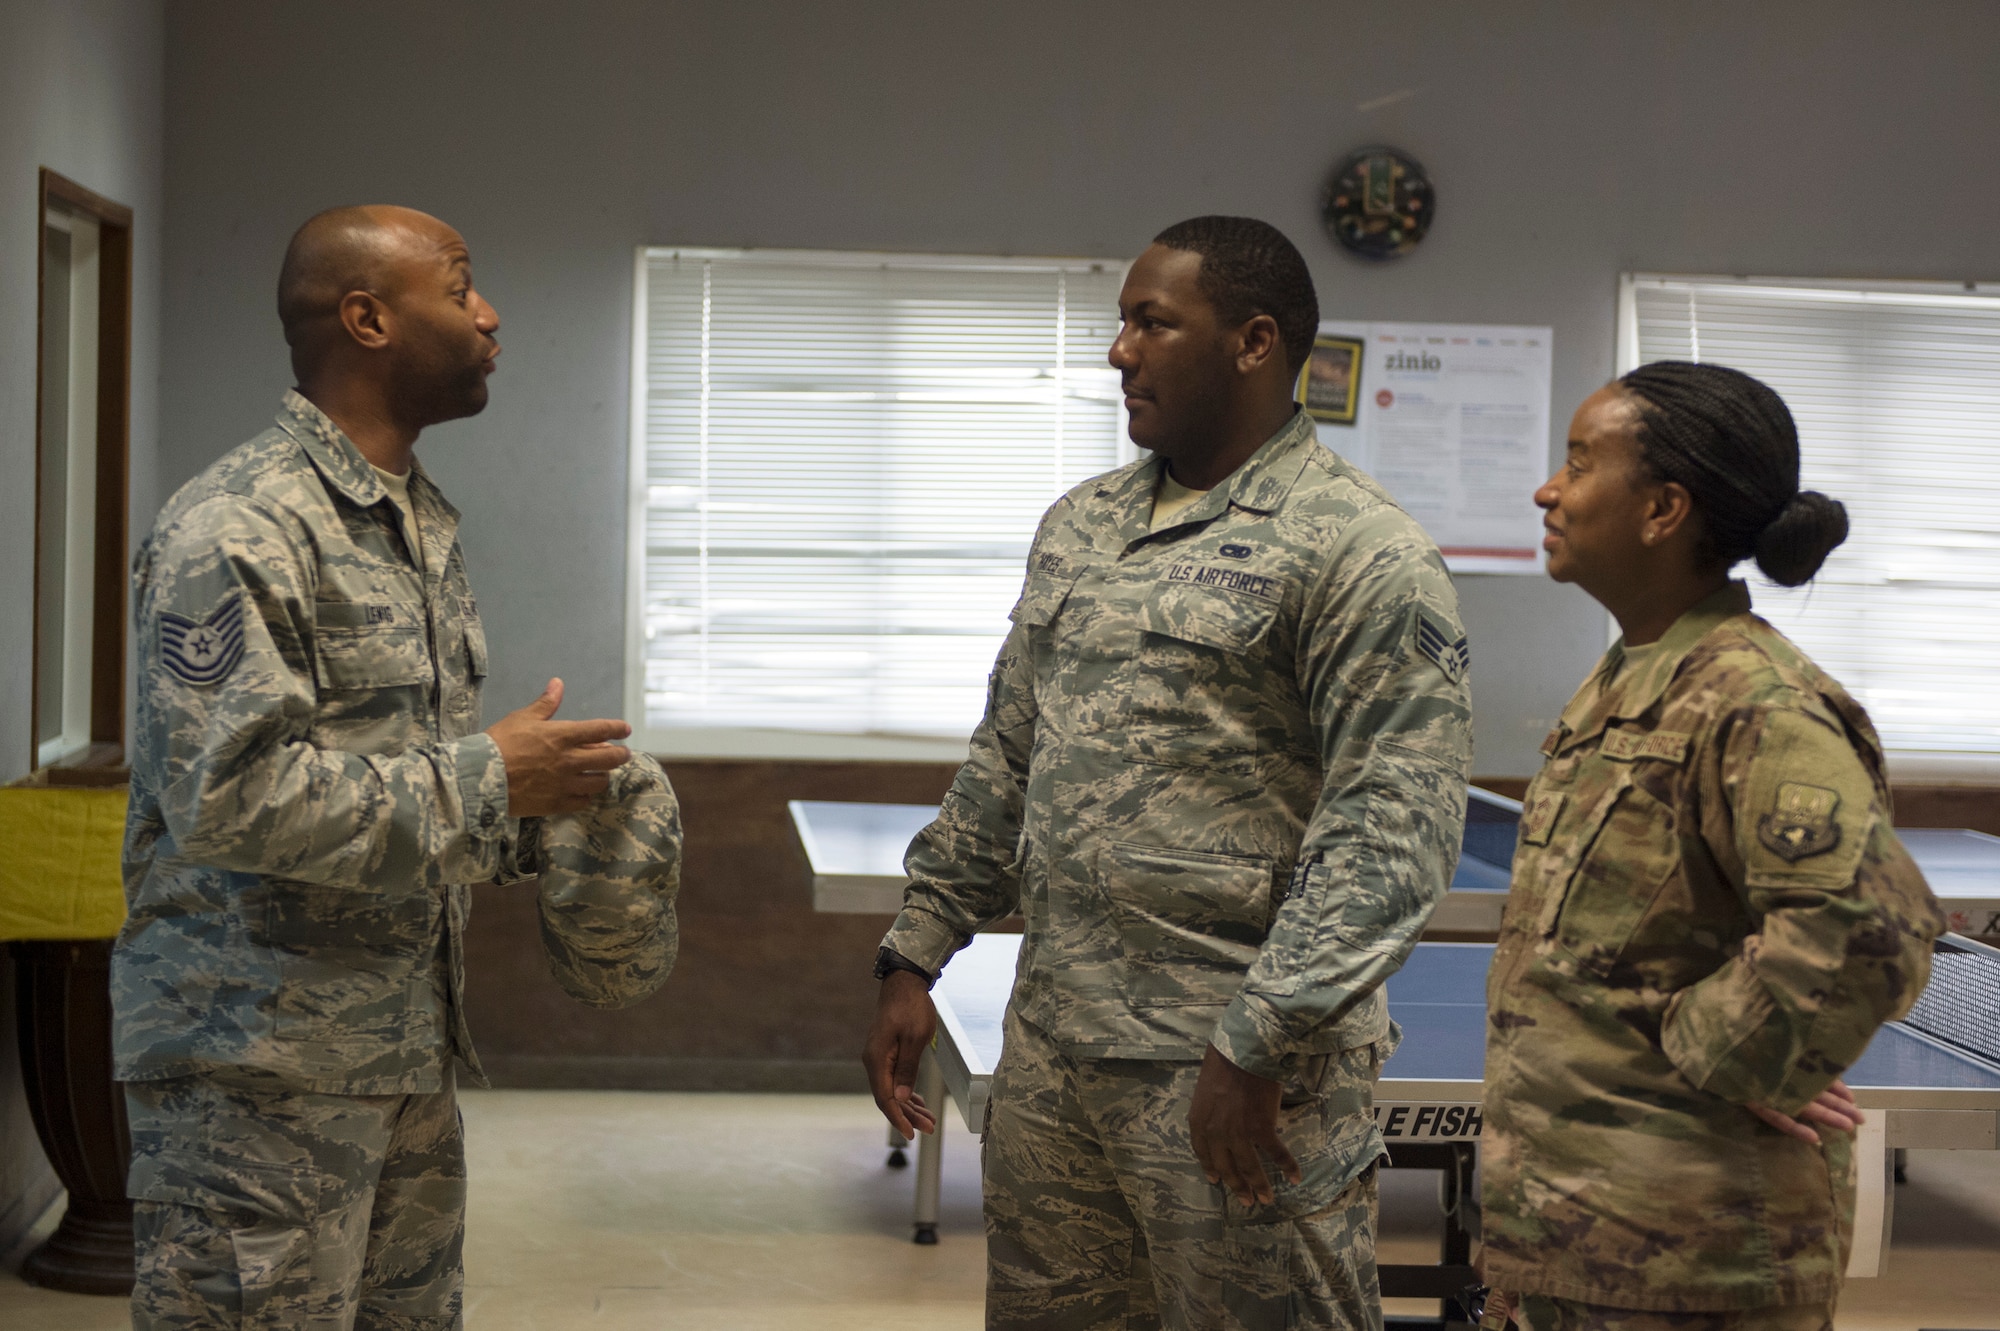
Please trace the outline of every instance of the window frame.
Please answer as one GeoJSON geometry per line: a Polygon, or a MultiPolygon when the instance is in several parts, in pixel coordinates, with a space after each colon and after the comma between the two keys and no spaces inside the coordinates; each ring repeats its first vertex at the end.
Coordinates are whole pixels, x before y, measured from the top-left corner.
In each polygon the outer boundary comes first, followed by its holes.
{"type": "MultiPolygon", "coordinates": [[[[1011,272],[1042,270],[1053,272],[1098,265],[1122,279],[1131,259],[1039,255],[1005,256],[896,251],[866,251],[648,244],[634,248],[629,376],[623,695],[625,710],[634,727],[633,744],[659,756],[682,759],[936,762],[963,763],[969,755],[969,737],[842,733],[726,726],[652,728],[645,723],[645,549],[640,534],[647,530],[648,444],[650,263],[672,255],[690,259],[737,259],[752,255],[775,261],[866,269],[890,263],[1011,272]]],[[[1137,459],[1139,452],[1124,432],[1122,405],[1115,467],[1137,459]]]]}
{"type": "MultiPolygon", "coordinates": [[[[1897,297],[1899,304],[1930,297],[1962,309],[1969,300],[1994,310],[2000,320],[2000,283],[1978,281],[1807,278],[1630,271],[1620,274],[1615,322],[1614,373],[1621,376],[1640,364],[1638,291],[1648,284],[1684,284],[1738,288],[1746,292],[1776,290],[1807,297],[1816,292],[1850,298],[1875,293],[1897,297]]],[[[2000,748],[1976,751],[1889,747],[1885,741],[1884,752],[1888,775],[1896,781],[1989,784],[2000,779],[2000,748]]],[[[1611,624],[1611,639],[1617,639],[1616,623],[1611,624]]]]}
{"type": "Polygon", "coordinates": [[[126,737],[127,577],[129,502],[129,429],[133,211],[45,167],[40,169],[35,233],[37,289],[35,430],[35,499],[33,629],[28,760],[31,771],[48,772],[50,781],[87,784],[122,779],[126,737]],[[47,293],[44,257],[51,210],[93,219],[99,231],[93,549],[88,741],[83,747],[47,764],[41,763],[41,698],[43,544],[44,372],[47,293]]]}

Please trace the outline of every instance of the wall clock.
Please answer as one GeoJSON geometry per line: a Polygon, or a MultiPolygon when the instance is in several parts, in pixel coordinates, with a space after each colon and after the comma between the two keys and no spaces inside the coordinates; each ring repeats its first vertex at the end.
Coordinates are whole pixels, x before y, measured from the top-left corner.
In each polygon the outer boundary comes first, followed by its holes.
{"type": "Polygon", "coordinates": [[[1356,150],[1337,164],[1323,197],[1322,218],[1329,235],[1353,253],[1375,261],[1409,254],[1425,236],[1435,214],[1434,190],[1422,166],[1406,154],[1392,148],[1378,146],[1356,150]]]}

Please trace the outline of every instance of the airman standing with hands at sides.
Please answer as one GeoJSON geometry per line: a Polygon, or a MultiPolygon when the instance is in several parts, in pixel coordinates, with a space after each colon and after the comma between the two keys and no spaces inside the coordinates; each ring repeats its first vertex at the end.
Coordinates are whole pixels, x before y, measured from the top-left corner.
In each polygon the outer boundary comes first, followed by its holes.
{"type": "MultiPolygon", "coordinates": [[[[655,971],[669,935],[679,830],[670,791],[650,760],[632,761],[622,720],[555,721],[562,682],[484,731],[477,728],[488,652],[456,535],[459,516],[412,458],[420,431],[484,408],[500,319],[473,286],[466,242],[438,219],[403,208],[358,206],[314,216],[290,242],[278,301],[297,379],[272,428],[217,461],[167,502],[135,561],[140,711],[124,857],[129,914],[112,960],[116,1076],[127,1084],[137,1251],[134,1326],[445,1328],[460,1325],[465,1178],[453,1056],[480,1075],[463,1017],[462,943],[471,884],[524,876],[520,839],[563,841],[565,816],[600,817],[604,800],[619,798],[633,836],[621,873],[646,880],[631,903],[655,971]]],[[[591,866],[561,846],[572,880],[591,866]]]]}
{"type": "Polygon", "coordinates": [[[990,1104],[984,1151],[988,1326],[1057,1330],[1116,1326],[1181,1328],[1378,1327],[1373,1081],[1397,1041],[1380,984],[1401,965],[1447,886],[1460,848],[1470,744],[1465,645],[1452,584],[1435,546],[1377,485],[1320,444],[1293,391],[1318,327],[1317,300],[1302,256],[1276,229],[1248,218],[1203,217],[1168,228],[1129,270],[1111,362],[1123,377],[1132,439],[1154,456],[1074,488],[1044,516],[970,752],[937,818],[910,846],[906,903],[878,956],[879,1004],[864,1058],[881,1109],[905,1135],[932,1128],[934,1111],[911,1088],[936,1021],[927,986],[970,936],[1019,910],[1027,925],[990,1104]]]}

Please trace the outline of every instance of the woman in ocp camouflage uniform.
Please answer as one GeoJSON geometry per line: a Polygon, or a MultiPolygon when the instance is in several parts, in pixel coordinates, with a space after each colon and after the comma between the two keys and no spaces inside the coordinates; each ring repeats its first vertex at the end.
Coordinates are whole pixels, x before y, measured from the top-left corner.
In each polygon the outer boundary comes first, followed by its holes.
{"type": "Polygon", "coordinates": [[[1941,916],[1920,874],[1892,830],[1881,746],[1861,706],[1751,608],[1748,590],[1728,572],[1747,557],[1782,586],[1806,583],[1848,530],[1840,503],[1800,488],[1797,433],[1782,399],[1756,379],[1715,365],[1649,364],[1594,394],[1575,413],[1565,466],[1540,489],[1550,576],[1591,593],[1623,630],[1542,746],[1546,762],[1528,790],[1501,942],[1489,977],[1482,1274],[1495,1290],[1487,1324],[1502,1326],[1507,1306],[1532,1331],[1684,1327],[1828,1330],[1854,1226],[1851,1133],[1862,1117],[1839,1076],[1922,989],[1941,916]]]}

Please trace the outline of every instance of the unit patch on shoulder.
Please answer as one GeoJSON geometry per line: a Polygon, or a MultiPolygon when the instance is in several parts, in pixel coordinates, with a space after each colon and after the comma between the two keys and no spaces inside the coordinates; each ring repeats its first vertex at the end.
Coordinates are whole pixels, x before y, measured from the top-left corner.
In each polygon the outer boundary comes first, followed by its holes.
{"type": "Polygon", "coordinates": [[[176,678],[189,685],[210,686],[226,679],[243,657],[245,647],[243,595],[237,593],[199,620],[164,611],[160,617],[161,661],[176,678]]]}
{"type": "Polygon", "coordinates": [[[1835,790],[1799,783],[1783,783],[1778,787],[1772,811],[1762,816],[1758,826],[1759,841],[1786,862],[1793,862],[1834,849],[1840,838],[1840,827],[1832,820],[1840,798],[1835,790]]]}
{"type": "Polygon", "coordinates": [[[1469,670],[1469,647],[1467,637],[1461,634],[1454,639],[1449,632],[1426,612],[1419,608],[1416,618],[1416,639],[1419,650],[1436,664],[1451,682],[1459,683],[1469,670]]]}

